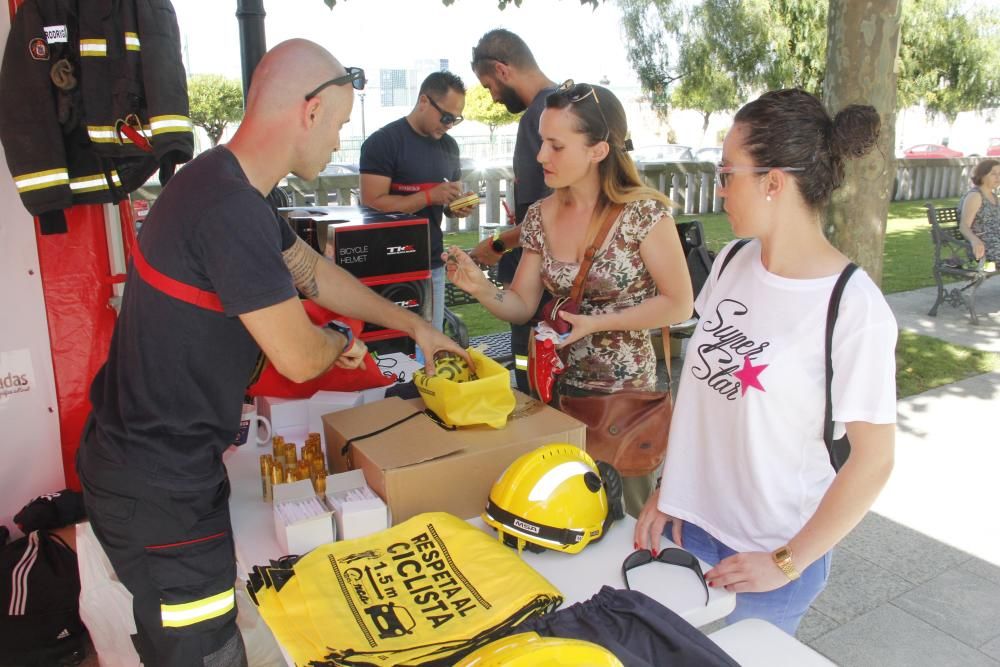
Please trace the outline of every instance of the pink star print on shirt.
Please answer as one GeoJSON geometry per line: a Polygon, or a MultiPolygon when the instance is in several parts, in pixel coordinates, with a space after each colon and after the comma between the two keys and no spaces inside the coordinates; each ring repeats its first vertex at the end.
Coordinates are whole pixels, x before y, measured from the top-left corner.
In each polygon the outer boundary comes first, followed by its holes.
{"type": "Polygon", "coordinates": [[[745,356],[743,368],[733,373],[733,376],[739,380],[741,385],[741,396],[746,394],[747,388],[753,387],[761,391],[767,391],[760,383],[758,378],[762,371],[768,367],[768,363],[755,366],[751,363],[749,356],[745,356]]]}

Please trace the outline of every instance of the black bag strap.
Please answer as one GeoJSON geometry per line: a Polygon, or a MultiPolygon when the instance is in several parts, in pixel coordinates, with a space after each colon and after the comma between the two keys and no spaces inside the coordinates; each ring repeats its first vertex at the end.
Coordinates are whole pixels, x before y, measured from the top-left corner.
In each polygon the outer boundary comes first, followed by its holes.
{"type": "MultiPolygon", "coordinates": [[[[738,239],[723,260],[716,278],[716,280],[720,279],[723,272],[733,258],[751,239],[738,239]]],[[[696,317],[700,317],[699,313],[695,310],[694,315],[696,317]]]]}
{"type": "Polygon", "coordinates": [[[825,411],[823,439],[829,454],[831,464],[836,471],[840,469],[850,452],[849,443],[846,437],[835,442],[833,438],[834,423],[832,416],[832,385],[833,373],[832,344],[834,327],[838,316],[839,306],[844,289],[849,279],[858,268],[857,264],[849,263],[843,270],[834,286],[829,301],[826,321],[825,340],[825,411]]]}
{"type": "Polygon", "coordinates": [[[730,251],[726,256],[723,261],[716,279],[719,279],[729,263],[737,253],[740,250],[747,244],[749,243],[751,239],[739,239],[733,246],[730,251]]]}

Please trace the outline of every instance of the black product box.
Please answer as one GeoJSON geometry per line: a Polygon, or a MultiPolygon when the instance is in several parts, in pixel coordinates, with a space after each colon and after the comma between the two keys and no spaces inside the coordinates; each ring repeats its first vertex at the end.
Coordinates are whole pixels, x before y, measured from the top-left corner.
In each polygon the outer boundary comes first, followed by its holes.
{"type": "Polygon", "coordinates": [[[280,210],[300,237],[364,283],[370,285],[380,285],[395,282],[427,279],[430,275],[430,243],[427,219],[400,213],[386,213],[362,207],[294,207],[280,210]]]}

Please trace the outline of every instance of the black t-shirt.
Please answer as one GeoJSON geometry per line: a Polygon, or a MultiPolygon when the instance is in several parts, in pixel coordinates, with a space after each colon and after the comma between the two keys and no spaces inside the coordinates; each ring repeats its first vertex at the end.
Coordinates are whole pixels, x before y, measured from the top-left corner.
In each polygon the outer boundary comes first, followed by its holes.
{"type": "MultiPolygon", "coordinates": [[[[513,158],[513,168],[515,180],[515,220],[517,225],[523,221],[529,207],[536,201],[549,195],[551,191],[545,184],[543,168],[536,158],[542,143],[539,131],[540,116],[545,107],[545,101],[548,95],[556,90],[548,87],[537,94],[525,111],[519,122],[513,158]]],[[[501,256],[497,269],[499,280],[504,283],[512,283],[522,254],[521,248],[501,256]]],[[[539,309],[549,299],[544,293],[539,309]]]]}
{"type": "Polygon", "coordinates": [[[545,107],[545,101],[548,95],[554,92],[555,88],[547,88],[537,94],[525,111],[519,122],[513,157],[513,168],[515,180],[515,215],[517,224],[521,223],[530,205],[550,194],[550,189],[545,185],[543,168],[536,158],[542,143],[539,133],[539,124],[540,116],[545,107]]]}
{"type": "MultiPolygon", "coordinates": [[[[457,181],[461,179],[461,170],[458,145],[454,138],[446,133],[440,140],[419,135],[404,117],[386,125],[367,138],[361,147],[359,168],[361,173],[383,176],[391,179],[389,193],[395,195],[406,195],[431,189],[446,180],[457,181]]],[[[430,232],[431,267],[442,267],[443,237],[441,226],[444,207],[436,205],[417,210],[414,215],[428,219],[430,232]]]]}
{"type": "Polygon", "coordinates": [[[220,457],[237,435],[243,396],[261,350],[237,316],[285,301],[297,294],[281,253],[295,242],[295,234],[251,184],[233,154],[222,146],[201,155],[176,174],[151,209],[140,236],[140,249],[150,265],[173,279],[218,294],[225,312],[211,311],[173,298],[144,282],[131,266],[119,318],[114,331],[107,361],[95,378],[90,391],[95,428],[80,446],[85,470],[104,459],[146,478],[150,484],[175,489],[205,488],[219,483],[225,474],[220,457]]]}

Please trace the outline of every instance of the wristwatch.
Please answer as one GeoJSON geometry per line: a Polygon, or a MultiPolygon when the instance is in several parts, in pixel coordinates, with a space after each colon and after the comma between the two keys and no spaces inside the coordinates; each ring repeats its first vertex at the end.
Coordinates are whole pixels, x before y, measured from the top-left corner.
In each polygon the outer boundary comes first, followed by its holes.
{"type": "Polygon", "coordinates": [[[780,568],[790,581],[794,581],[800,577],[800,574],[792,562],[792,554],[790,546],[786,545],[772,552],[772,557],[776,565],[780,568]]]}
{"type": "Polygon", "coordinates": [[[327,328],[331,329],[339,333],[345,337],[347,341],[341,353],[341,354],[345,353],[351,349],[354,343],[354,334],[352,329],[346,324],[338,320],[332,320],[327,324],[327,328]]]}
{"type": "Polygon", "coordinates": [[[497,237],[492,240],[491,245],[492,250],[497,254],[500,255],[504,254],[507,251],[506,246],[502,239],[497,237]]]}

